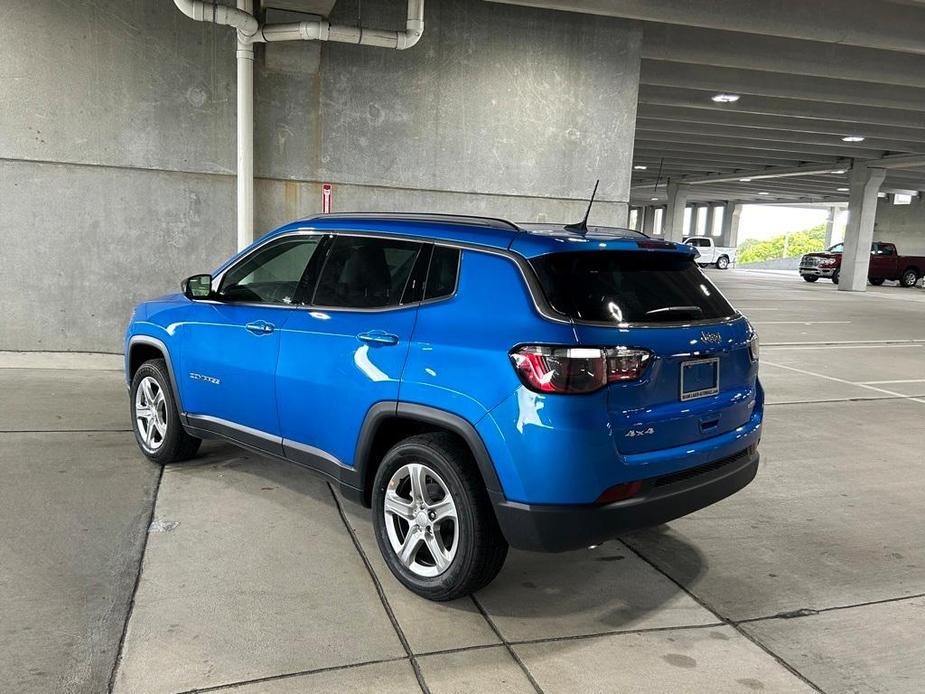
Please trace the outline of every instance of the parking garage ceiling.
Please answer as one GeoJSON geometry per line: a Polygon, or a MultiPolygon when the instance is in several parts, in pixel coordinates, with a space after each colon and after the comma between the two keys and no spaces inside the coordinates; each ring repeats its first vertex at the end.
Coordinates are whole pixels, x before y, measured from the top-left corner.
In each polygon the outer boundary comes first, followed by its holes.
{"type": "MultiPolygon", "coordinates": [[[[689,201],[825,203],[848,201],[848,174],[842,172],[854,162],[894,155],[925,154],[925,0],[772,0],[755,4],[729,0],[695,4],[684,0],[492,0],[500,2],[640,20],[643,36],[631,203],[641,206],[666,202],[666,180],[723,179],[692,186],[689,201]],[[762,171],[795,171],[806,175],[766,178],[747,175],[762,171]]],[[[881,191],[907,193],[925,190],[925,157],[920,164],[889,169],[881,191]]]]}

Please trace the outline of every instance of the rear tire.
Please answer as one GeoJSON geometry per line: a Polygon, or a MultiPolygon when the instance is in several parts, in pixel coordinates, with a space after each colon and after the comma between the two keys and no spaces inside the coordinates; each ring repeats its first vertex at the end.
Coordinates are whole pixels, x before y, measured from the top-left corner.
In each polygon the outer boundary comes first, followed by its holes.
{"type": "Polygon", "coordinates": [[[813,283],[817,281],[818,280],[818,276],[803,275],[802,277],[804,281],[811,283],[813,283]]]}
{"type": "Polygon", "coordinates": [[[918,281],[919,277],[918,271],[912,267],[903,272],[900,281],[901,286],[908,288],[914,287],[918,281]]]}
{"type": "Polygon", "coordinates": [[[833,275],[831,279],[833,283],[833,284],[838,285],[839,281],[840,271],[836,270],[833,275]]]}
{"type": "Polygon", "coordinates": [[[728,267],[730,262],[728,256],[722,256],[717,260],[716,265],[719,270],[726,270],[728,267]]]}
{"type": "Polygon", "coordinates": [[[165,359],[153,359],[142,364],[133,376],[130,392],[130,409],[133,432],[139,447],[146,457],[157,464],[165,464],[187,460],[195,455],[201,443],[201,439],[191,436],[183,429],[173,392],[165,359]]]}
{"type": "Polygon", "coordinates": [[[398,443],[386,454],[375,475],[372,493],[373,522],[378,546],[390,570],[401,583],[416,594],[433,601],[449,601],[476,591],[491,582],[501,569],[509,548],[501,532],[481,477],[468,449],[451,434],[431,433],[413,436],[398,443]]]}

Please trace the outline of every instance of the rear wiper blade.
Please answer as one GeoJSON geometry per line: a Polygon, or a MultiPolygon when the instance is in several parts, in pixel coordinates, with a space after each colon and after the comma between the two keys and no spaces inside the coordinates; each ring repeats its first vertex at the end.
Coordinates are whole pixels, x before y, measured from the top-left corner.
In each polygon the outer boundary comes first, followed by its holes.
{"type": "Polygon", "coordinates": [[[688,305],[684,306],[671,306],[647,311],[645,315],[649,315],[658,313],[669,312],[701,313],[703,313],[703,309],[701,307],[692,305],[688,305]]]}

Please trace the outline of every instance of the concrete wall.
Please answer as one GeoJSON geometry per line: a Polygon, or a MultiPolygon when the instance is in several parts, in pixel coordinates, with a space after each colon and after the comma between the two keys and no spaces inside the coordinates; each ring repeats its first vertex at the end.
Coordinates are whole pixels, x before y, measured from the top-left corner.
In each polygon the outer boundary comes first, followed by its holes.
{"type": "Polygon", "coordinates": [[[915,198],[910,205],[893,205],[889,198],[883,198],[878,200],[875,222],[874,239],[880,241],[887,241],[896,243],[899,253],[909,255],[925,255],[925,200],[920,196],[915,198]]]}
{"type": "MultiPolygon", "coordinates": [[[[0,68],[0,313],[0,349],[119,350],[125,322],[135,301],[176,288],[182,276],[209,270],[234,251],[234,51],[231,31],[187,20],[166,0],[88,0],[78,3],[35,0],[6,7],[0,32],[5,58],[0,68]]],[[[256,76],[256,221],[258,232],[320,210],[320,182],[333,182],[336,210],[417,210],[482,213],[522,220],[572,220],[581,214],[595,178],[602,178],[593,222],[624,223],[629,195],[641,34],[637,25],[619,20],[498,5],[477,0],[427,0],[425,37],[414,49],[403,53],[345,45],[295,44],[258,49],[256,76]]],[[[362,3],[363,24],[402,27],[404,3],[370,0],[362,3]]],[[[354,23],[358,5],[340,2],[334,12],[354,23]]]]}

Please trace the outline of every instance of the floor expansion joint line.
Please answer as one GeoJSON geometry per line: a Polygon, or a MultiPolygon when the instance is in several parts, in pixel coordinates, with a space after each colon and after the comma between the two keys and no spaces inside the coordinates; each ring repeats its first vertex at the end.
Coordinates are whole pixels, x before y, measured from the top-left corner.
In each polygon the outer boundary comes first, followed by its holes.
{"type": "Polygon", "coordinates": [[[175,692],[174,694],[198,694],[236,688],[304,676],[352,669],[370,665],[404,662],[409,659],[406,655],[400,657],[380,659],[359,662],[318,668],[301,671],[283,673],[250,679],[236,681],[175,692]]]}
{"type": "Polygon", "coordinates": [[[772,615],[744,619],[736,621],[735,624],[746,624],[777,619],[799,619],[805,617],[813,616],[829,612],[847,610],[857,608],[893,603],[922,598],[925,598],[925,593],[919,593],[908,595],[874,600],[851,604],[830,606],[817,609],[813,608],[801,608],[809,611],[804,614],[796,615],[786,611],[772,615]]]}
{"type": "Polygon", "coordinates": [[[405,651],[410,662],[419,685],[424,694],[431,694],[425,681],[418,662],[386,596],[383,588],[370,562],[345,514],[341,503],[332,485],[328,484],[329,490],[341,519],[355,548],[364,564],[385,611],[405,651]]]}
{"type": "Polygon", "coordinates": [[[108,682],[107,691],[111,694],[114,688],[116,676],[121,659],[129,625],[135,606],[136,597],[142,574],[145,555],[150,534],[150,527],[153,522],[161,484],[164,472],[164,466],[159,465],[151,501],[151,507],[143,529],[143,538],[138,560],[138,566],[131,594],[114,660],[108,682]]]}
{"type": "Polygon", "coordinates": [[[874,402],[904,400],[917,400],[925,397],[925,395],[898,395],[894,396],[886,396],[878,397],[874,396],[864,397],[823,399],[814,400],[798,401],[765,402],[765,407],[798,405],[819,404],[850,402],[874,402]]]}
{"type": "Polygon", "coordinates": [[[503,635],[480,602],[477,598],[475,594],[469,596],[472,602],[480,613],[496,636],[501,642],[512,658],[524,674],[534,689],[537,694],[544,694],[543,689],[529,670],[526,665],[513,649],[512,645],[503,635]]]}
{"type": "Polygon", "coordinates": [[[7,434],[11,433],[20,434],[46,434],[69,433],[125,433],[133,431],[131,428],[117,429],[92,429],[27,429],[5,430],[0,430],[0,434],[7,434]]]}
{"type": "Polygon", "coordinates": [[[682,584],[628,543],[622,543],[634,554],[686,594],[698,604],[713,615],[724,624],[732,628],[739,634],[772,658],[777,663],[819,694],[826,694],[824,690],[780,656],[739,626],[736,622],[724,617],[703,599],[695,594],[682,584]]]}

